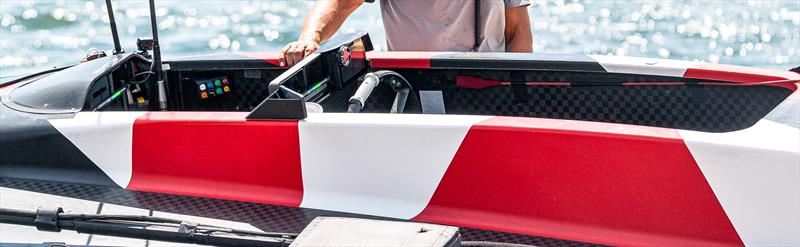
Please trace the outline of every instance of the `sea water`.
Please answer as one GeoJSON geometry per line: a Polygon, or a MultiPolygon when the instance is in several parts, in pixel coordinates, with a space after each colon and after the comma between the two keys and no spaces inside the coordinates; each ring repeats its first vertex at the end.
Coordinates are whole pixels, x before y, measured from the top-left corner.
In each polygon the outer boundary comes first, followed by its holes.
{"type": "MultiPolygon", "coordinates": [[[[529,8],[532,24],[535,51],[542,53],[570,53],[654,57],[752,66],[784,70],[800,65],[800,0],[777,0],[645,1],[611,0],[557,1],[535,0],[529,8]]],[[[296,39],[305,16],[313,1],[250,1],[242,0],[214,1],[156,0],[162,52],[167,57],[208,53],[277,51],[286,43],[296,39]]],[[[77,63],[91,47],[109,51],[113,46],[104,1],[55,0],[37,1],[1,0],[0,5],[0,77],[77,63]]],[[[114,0],[115,15],[123,48],[134,51],[136,37],[150,37],[148,0],[114,0]]],[[[339,32],[369,31],[377,50],[385,50],[385,36],[381,21],[379,4],[363,4],[345,23],[339,32]]]]}

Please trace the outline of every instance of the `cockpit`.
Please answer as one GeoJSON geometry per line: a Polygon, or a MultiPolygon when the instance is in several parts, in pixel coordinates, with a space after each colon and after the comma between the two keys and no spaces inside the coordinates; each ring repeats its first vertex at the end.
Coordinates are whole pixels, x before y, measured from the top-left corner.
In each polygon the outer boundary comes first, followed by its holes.
{"type": "Polygon", "coordinates": [[[0,96],[3,104],[18,111],[39,114],[67,114],[83,111],[214,111],[249,112],[247,119],[252,121],[302,119],[313,112],[388,113],[483,115],[550,118],[606,122],[718,132],[737,130],[750,127],[793,92],[785,88],[771,85],[733,86],[723,81],[703,80],[671,76],[618,73],[610,73],[587,56],[575,55],[473,53],[374,53],[367,33],[351,33],[337,36],[323,44],[319,50],[291,68],[278,66],[274,56],[259,54],[216,54],[170,59],[161,62],[161,76],[157,76],[148,50],[104,56],[63,69],[35,74],[18,80],[18,85],[0,96]],[[417,56],[411,59],[403,59],[402,54],[417,56]]]}

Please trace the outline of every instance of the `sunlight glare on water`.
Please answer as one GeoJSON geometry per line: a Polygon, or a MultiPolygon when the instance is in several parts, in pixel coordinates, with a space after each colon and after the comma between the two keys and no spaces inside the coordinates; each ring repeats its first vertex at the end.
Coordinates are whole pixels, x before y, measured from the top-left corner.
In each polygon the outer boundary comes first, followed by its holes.
{"type": "MultiPolygon", "coordinates": [[[[633,1],[624,0],[536,1],[530,9],[536,53],[571,53],[653,57],[744,65],[785,70],[800,65],[800,1],[793,0],[633,1]]],[[[222,52],[276,51],[297,37],[305,15],[313,1],[247,1],[241,0],[219,1],[160,1],[156,2],[162,50],[165,56],[175,56],[222,52]]],[[[89,48],[108,50],[113,47],[104,1],[84,1],[72,0],[38,1],[4,0],[0,2],[0,76],[33,72],[41,69],[73,64],[80,60],[89,48]]],[[[146,0],[118,0],[113,2],[123,49],[134,50],[136,37],[150,37],[149,12],[146,0]]],[[[379,4],[364,4],[347,21],[339,32],[369,31],[377,50],[385,49],[385,37],[380,16],[379,4]]]]}

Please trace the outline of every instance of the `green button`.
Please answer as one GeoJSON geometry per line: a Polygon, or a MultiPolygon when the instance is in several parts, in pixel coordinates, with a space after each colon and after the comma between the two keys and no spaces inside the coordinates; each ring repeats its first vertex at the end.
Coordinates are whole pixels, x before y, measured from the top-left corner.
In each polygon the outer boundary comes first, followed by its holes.
{"type": "Polygon", "coordinates": [[[223,93],[223,89],[221,88],[216,88],[216,94],[222,94],[223,93]]]}
{"type": "Polygon", "coordinates": [[[216,80],[215,81],[215,86],[220,86],[221,85],[221,81],[218,79],[216,80]]]}

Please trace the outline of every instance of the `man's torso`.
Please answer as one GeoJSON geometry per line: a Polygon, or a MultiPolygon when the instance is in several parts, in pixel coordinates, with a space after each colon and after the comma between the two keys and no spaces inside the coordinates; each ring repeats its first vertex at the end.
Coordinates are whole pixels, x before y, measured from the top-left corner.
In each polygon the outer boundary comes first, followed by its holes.
{"type": "MultiPolygon", "coordinates": [[[[475,41],[475,0],[441,0],[437,1],[421,0],[381,0],[381,6],[383,22],[386,32],[388,50],[399,51],[472,51],[475,41]]],[[[504,36],[505,20],[505,8],[528,5],[528,0],[482,0],[480,8],[481,37],[482,41],[478,50],[482,51],[499,52],[505,51],[505,40],[504,36]]]]}

